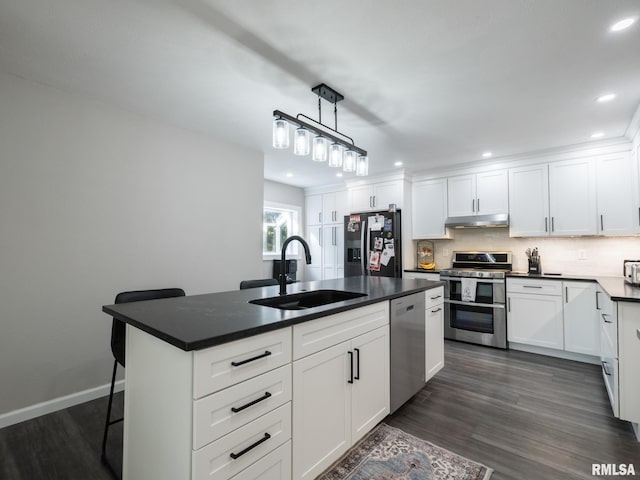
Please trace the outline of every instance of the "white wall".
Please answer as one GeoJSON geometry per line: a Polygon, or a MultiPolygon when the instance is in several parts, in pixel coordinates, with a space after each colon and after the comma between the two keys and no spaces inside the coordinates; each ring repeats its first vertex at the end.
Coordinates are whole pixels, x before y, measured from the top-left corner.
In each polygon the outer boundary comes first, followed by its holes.
{"type": "MultiPolygon", "coordinates": [[[[301,216],[299,218],[299,234],[304,237],[305,234],[304,229],[305,222],[304,215],[304,207],[305,199],[304,190],[301,188],[272,181],[264,180],[264,201],[266,201],[288,205],[296,206],[300,207],[301,216]]],[[[270,259],[263,261],[261,278],[272,278],[273,261],[270,259]]],[[[297,278],[300,280],[304,278],[304,262],[299,261],[297,278]]]]}
{"type": "Polygon", "coordinates": [[[236,289],[240,280],[261,275],[261,226],[263,191],[263,156],[203,135],[176,128],[78,96],[72,95],[10,76],[0,75],[0,329],[0,419],[4,413],[109,383],[113,359],[109,346],[111,318],[101,312],[101,305],[112,303],[118,291],[180,286],[189,294],[236,289]]]}

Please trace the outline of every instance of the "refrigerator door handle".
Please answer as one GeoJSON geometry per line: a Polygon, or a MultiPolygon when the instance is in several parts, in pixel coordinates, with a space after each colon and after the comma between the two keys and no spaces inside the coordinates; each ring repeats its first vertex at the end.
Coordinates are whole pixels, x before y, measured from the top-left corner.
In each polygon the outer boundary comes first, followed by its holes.
{"type": "Polygon", "coordinates": [[[368,272],[367,270],[368,252],[368,236],[367,221],[362,219],[361,228],[361,254],[362,274],[367,276],[368,272]]]}

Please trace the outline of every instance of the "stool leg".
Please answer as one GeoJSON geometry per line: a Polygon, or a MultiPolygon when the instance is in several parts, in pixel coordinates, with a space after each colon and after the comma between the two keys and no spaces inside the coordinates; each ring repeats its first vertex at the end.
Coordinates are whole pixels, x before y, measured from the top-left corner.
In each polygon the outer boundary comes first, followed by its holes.
{"type": "Polygon", "coordinates": [[[102,463],[106,465],[114,476],[117,478],[112,466],[108,462],[106,456],[106,447],[109,427],[111,423],[110,420],[113,400],[116,375],[117,367],[118,363],[115,359],[113,370],[111,385],[105,424],[101,454],[101,459],[102,463]]]}

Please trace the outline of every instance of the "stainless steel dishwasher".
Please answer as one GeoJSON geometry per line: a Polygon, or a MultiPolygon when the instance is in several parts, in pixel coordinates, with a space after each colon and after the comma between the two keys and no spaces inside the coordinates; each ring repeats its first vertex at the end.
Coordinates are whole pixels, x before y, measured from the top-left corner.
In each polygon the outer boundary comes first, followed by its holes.
{"type": "Polygon", "coordinates": [[[390,409],[392,413],[425,386],[425,292],[420,292],[391,300],[390,336],[390,409]]]}

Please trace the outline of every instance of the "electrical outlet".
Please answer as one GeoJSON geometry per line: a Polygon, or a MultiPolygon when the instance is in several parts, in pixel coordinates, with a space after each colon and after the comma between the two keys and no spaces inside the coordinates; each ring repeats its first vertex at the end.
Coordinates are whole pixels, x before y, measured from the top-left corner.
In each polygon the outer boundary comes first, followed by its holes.
{"type": "Polygon", "coordinates": [[[582,249],[578,250],[578,260],[587,260],[587,252],[585,249],[582,249]]]}

